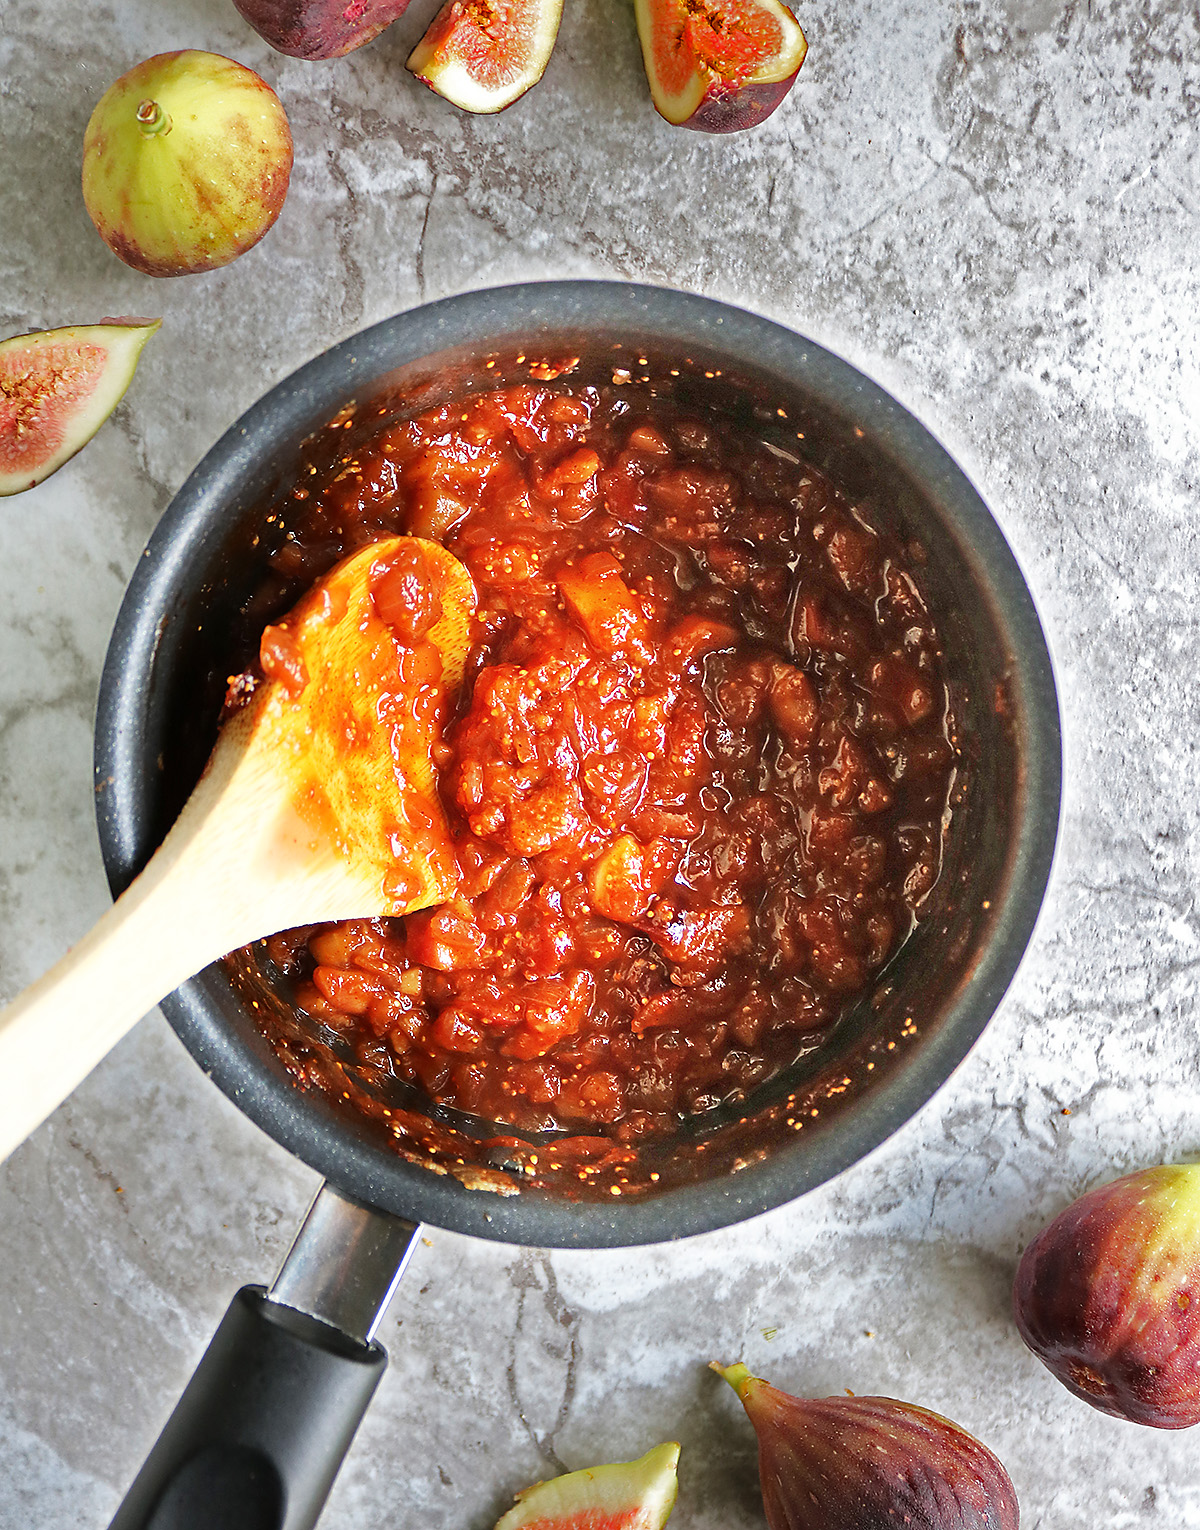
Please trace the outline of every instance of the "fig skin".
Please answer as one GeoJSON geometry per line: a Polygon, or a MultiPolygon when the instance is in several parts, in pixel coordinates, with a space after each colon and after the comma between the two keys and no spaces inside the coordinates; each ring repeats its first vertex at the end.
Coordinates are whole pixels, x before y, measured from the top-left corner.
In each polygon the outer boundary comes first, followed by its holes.
{"type": "Polygon", "coordinates": [[[768,83],[749,83],[724,89],[713,84],[691,117],[677,125],[704,132],[718,134],[741,131],[757,126],[773,113],[790,90],[800,72],[798,68],[783,81],[768,83]]]}
{"type": "Polygon", "coordinates": [[[1022,1256],[1014,1282],[1013,1301],[1016,1324],[1027,1345],[1072,1393],[1106,1414],[1151,1427],[1177,1430],[1200,1422],[1200,1164],[1150,1167],[1102,1186],[1077,1199],[1031,1242],[1022,1256]]]}
{"type": "Polygon", "coordinates": [[[285,112],[275,92],[253,71],[225,57],[194,49],[153,56],[130,70],[107,91],[96,107],[85,132],[82,183],[88,213],[104,241],[128,266],[155,277],[195,274],[226,265],[260,241],[279,216],[288,188],[293,159],[292,137],[285,112]]]}
{"type": "Polygon", "coordinates": [[[321,61],[343,56],[371,41],[406,11],[411,0],[316,0],[234,0],[235,7],[253,29],[278,52],[308,61],[321,61]]]}
{"type": "MultiPolygon", "coordinates": [[[[709,35],[703,32],[706,15],[686,8],[682,0],[634,0],[643,60],[656,111],[670,124],[717,135],[756,127],[773,113],[791,89],[807,55],[807,41],[791,10],[779,0],[739,0],[749,13],[757,11],[774,23],[779,32],[779,51],[773,56],[755,52],[753,41],[746,47],[747,34],[734,30],[723,35],[741,38],[741,46],[726,47],[719,40],[724,30],[715,26],[709,35]],[[661,70],[690,62],[690,75],[672,84],[663,78],[661,70]],[[670,46],[660,60],[663,37],[670,38],[670,46]]],[[[702,11],[721,12],[717,0],[708,0],[702,11]]]]}
{"type": "Polygon", "coordinates": [[[796,1398],[751,1375],[743,1364],[726,1367],[712,1365],[736,1390],[758,1435],[760,1478],[768,1530],[953,1530],[1019,1530],[1019,1509],[1013,1485],[1000,1461],[967,1431],[934,1412],[885,1397],[796,1398]]]}

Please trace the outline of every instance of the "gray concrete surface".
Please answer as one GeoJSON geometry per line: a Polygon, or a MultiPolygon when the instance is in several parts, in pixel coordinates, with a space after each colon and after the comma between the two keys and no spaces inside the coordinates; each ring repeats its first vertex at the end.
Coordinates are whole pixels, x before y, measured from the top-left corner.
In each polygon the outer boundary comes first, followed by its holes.
{"type": "MultiPolygon", "coordinates": [[[[0,999],[12,996],[86,929],[107,903],[90,806],[90,733],[99,666],[124,583],[155,520],[202,451],[270,384],[334,340],[422,299],[527,276],[609,275],[683,286],[740,302],[801,329],[878,378],[926,421],[979,484],[1024,564],[1053,643],[1065,711],[1068,787],[1057,875],[1032,952],[986,1038],[935,1100],[885,1147],[801,1204],[678,1247],[553,1256],[430,1233],[384,1325],[393,1364],[326,1511],[326,1530],[490,1526],[517,1487],[563,1468],[637,1454],[661,1437],[683,1441],[678,1530],[732,1530],[761,1524],[750,1433],[706,1360],[739,1356],[788,1389],[897,1394],[943,1411],[978,1433],[1010,1467],[1030,1530],[1200,1527],[1197,1440],[1111,1422],[1069,1397],[1024,1350],[1008,1317],[1008,1284],[1022,1242],[1081,1189],[1121,1170],[1200,1150],[1197,1027],[1200,855],[1200,431],[1200,15],[1182,0],[860,1],[802,0],[811,53],[791,98],[758,131],[720,141],[670,128],[651,111],[629,7],[613,0],[571,0],[544,84],[498,120],[468,120],[407,77],[402,62],[434,6],[423,0],[367,50],[322,66],[274,56],[224,0],[0,0],[0,335],[127,312],[165,315],[127,399],[87,451],[38,490],[0,506],[0,999]],[[294,185],[276,230],[238,263],[208,277],[157,282],[121,267],[92,232],[78,191],[81,135],[94,103],[117,75],[147,54],[186,45],[226,52],[258,69],[279,89],[297,137],[294,185]]],[[[237,1284],[271,1274],[315,1182],[216,1094],[157,1015],[148,1018],[0,1172],[0,1528],[78,1530],[105,1524],[237,1284]]]]}

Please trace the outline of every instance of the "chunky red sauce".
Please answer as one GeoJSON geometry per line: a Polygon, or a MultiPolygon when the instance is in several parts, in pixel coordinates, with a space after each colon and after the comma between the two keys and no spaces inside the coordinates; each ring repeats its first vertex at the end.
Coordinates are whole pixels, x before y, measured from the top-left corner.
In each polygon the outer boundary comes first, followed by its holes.
{"type": "MultiPolygon", "coordinates": [[[[907,937],[938,874],[956,758],[939,642],[911,568],[920,557],[871,525],[818,473],[781,448],[622,393],[621,389],[513,386],[390,427],[303,489],[275,566],[287,578],[317,573],[365,542],[400,529],[442,540],[469,569],[479,592],[478,626],[463,694],[437,751],[441,790],[462,876],[454,901],[401,920],[351,921],[274,938],[270,954],[297,974],[299,1005],[341,1033],[366,1062],[416,1083],[438,1102],[525,1128],[601,1122],[630,1139],[670,1129],[678,1118],[740,1097],[818,1042],[907,937]]],[[[422,630],[428,615],[401,578],[376,604],[399,633],[422,630]]]]}

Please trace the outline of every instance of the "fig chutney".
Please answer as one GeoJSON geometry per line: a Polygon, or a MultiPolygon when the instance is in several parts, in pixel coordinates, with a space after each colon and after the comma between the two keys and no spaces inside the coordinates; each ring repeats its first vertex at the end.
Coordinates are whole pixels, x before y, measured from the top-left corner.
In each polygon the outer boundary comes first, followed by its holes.
{"type": "MultiPolygon", "coordinates": [[[[920,553],[863,513],[799,455],[744,428],[699,418],[666,401],[560,379],[477,393],[383,428],[310,471],[293,492],[271,568],[280,588],[303,589],[342,557],[383,536],[405,531],[440,541],[470,570],[479,598],[465,687],[451,706],[434,757],[458,866],[458,894],[447,903],[401,919],[348,921],[274,936],[268,954],[292,975],[296,1003],[376,1072],[410,1082],[436,1103],[526,1131],[593,1130],[629,1143],[671,1132],[681,1119],[736,1101],[804,1055],[865,995],[915,926],[939,874],[959,756],[941,641],[921,591],[920,553]]],[[[421,595],[418,569],[376,600],[402,636],[421,595]]]]}

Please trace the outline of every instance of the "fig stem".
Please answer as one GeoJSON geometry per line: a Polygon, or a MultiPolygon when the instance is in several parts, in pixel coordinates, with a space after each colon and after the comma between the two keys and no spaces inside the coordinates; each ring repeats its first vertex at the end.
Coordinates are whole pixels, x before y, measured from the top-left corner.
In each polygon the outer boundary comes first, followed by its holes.
{"type": "Polygon", "coordinates": [[[168,133],[171,129],[172,125],[170,116],[164,112],[158,103],[151,99],[145,99],[138,105],[136,119],[143,134],[149,136],[168,133]]]}
{"type": "Polygon", "coordinates": [[[714,1360],[709,1366],[727,1381],[744,1403],[749,1386],[755,1379],[744,1363],[739,1362],[729,1366],[724,1366],[714,1360]]]}

